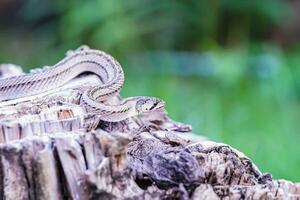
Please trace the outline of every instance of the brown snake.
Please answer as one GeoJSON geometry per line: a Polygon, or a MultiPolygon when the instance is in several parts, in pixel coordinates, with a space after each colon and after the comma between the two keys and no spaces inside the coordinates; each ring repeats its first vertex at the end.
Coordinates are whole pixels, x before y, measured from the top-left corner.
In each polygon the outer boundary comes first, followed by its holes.
{"type": "Polygon", "coordinates": [[[82,46],[76,50],[67,52],[67,56],[62,60],[53,66],[35,70],[27,74],[8,78],[0,79],[0,101],[5,101],[27,96],[34,95],[60,87],[81,74],[88,72],[96,74],[101,80],[103,84],[92,88],[82,94],[81,103],[86,108],[87,112],[98,115],[101,120],[113,122],[121,121],[135,115],[160,108],[164,106],[164,102],[158,98],[152,97],[143,97],[145,96],[127,98],[123,100],[117,105],[109,105],[105,102],[111,98],[119,94],[124,82],[124,74],[121,66],[113,57],[101,51],[91,49],[86,46],[82,46]]]}

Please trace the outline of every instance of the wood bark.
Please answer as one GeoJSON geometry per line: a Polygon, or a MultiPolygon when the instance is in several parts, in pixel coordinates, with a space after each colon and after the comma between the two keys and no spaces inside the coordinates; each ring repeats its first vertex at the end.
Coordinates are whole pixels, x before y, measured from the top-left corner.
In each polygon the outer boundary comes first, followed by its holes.
{"type": "MultiPolygon", "coordinates": [[[[88,113],[80,106],[79,102],[82,92],[91,87],[100,83],[98,77],[91,75],[83,75],[63,87],[38,95],[0,103],[0,199],[91,199],[230,199],[300,199],[300,185],[286,180],[273,180],[271,174],[262,173],[254,163],[242,153],[226,144],[217,143],[191,133],[191,126],[171,120],[165,111],[152,112],[141,116],[114,123],[101,121],[95,116],[88,113]]],[[[0,65],[0,73],[3,77],[18,75],[22,73],[18,67],[13,65],[0,65]]],[[[119,102],[121,97],[117,97],[111,101],[119,102]]]]}

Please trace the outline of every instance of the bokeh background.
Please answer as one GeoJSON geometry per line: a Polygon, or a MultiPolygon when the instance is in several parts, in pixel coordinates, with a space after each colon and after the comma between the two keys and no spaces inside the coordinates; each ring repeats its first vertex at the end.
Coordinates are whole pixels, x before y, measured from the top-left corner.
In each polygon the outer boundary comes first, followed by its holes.
{"type": "Polygon", "coordinates": [[[271,172],[275,178],[283,178],[295,181],[300,181],[300,46],[300,0],[294,0],[171,0],[158,1],[144,0],[64,0],[0,0],[0,62],[20,64],[27,71],[31,68],[46,65],[53,65],[62,58],[67,50],[74,49],[83,44],[109,52],[121,62],[126,74],[126,81],[122,92],[123,96],[146,95],[160,97],[166,101],[169,113],[172,118],[192,125],[196,133],[207,136],[216,141],[227,143],[247,154],[264,172],[271,172]]]}

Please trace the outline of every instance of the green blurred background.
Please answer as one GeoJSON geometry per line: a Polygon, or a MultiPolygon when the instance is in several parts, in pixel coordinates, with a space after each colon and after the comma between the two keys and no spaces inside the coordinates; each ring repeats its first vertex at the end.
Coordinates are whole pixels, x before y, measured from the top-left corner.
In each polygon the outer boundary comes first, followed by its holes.
{"type": "Polygon", "coordinates": [[[0,0],[0,62],[20,64],[27,72],[30,68],[54,64],[62,58],[68,49],[74,49],[83,44],[109,52],[121,62],[126,74],[126,81],[122,92],[123,96],[146,95],[160,97],[166,101],[169,113],[172,118],[192,125],[195,132],[217,141],[227,143],[247,154],[264,172],[271,172],[275,178],[283,178],[300,182],[300,103],[300,0],[292,0],[165,0],[161,1],[139,0],[83,0],[79,1],[41,0],[0,0]]]}

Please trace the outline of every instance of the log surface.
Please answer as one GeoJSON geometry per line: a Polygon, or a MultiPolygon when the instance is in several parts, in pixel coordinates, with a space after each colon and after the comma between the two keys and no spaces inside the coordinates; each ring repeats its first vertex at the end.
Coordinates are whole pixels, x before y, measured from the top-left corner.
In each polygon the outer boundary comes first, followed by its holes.
{"type": "MultiPolygon", "coordinates": [[[[191,126],[171,120],[168,116],[166,111],[157,111],[119,122],[112,123],[101,121],[95,116],[85,112],[78,102],[83,91],[100,83],[98,76],[86,75],[77,78],[63,87],[38,95],[0,103],[0,199],[99,199],[300,199],[300,185],[286,180],[273,180],[271,174],[261,172],[257,166],[242,153],[226,144],[216,143],[205,138],[191,133],[191,126]]],[[[14,65],[0,65],[1,76],[12,76],[22,74],[20,68],[14,65]]],[[[111,101],[117,102],[121,99],[117,97],[111,101]]]]}

